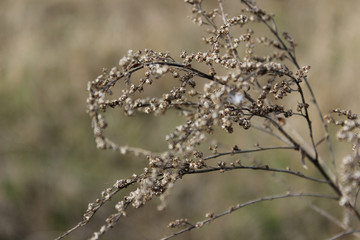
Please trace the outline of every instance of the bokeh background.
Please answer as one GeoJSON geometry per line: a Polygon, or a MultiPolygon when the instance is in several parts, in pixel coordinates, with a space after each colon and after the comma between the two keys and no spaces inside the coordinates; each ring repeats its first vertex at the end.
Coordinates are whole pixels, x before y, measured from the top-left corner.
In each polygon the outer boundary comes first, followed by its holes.
{"type": "MultiPolygon", "coordinates": [[[[80,221],[88,202],[95,200],[101,191],[119,179],[140,171],[146,164],[145,160],[97,150],[94,143],[89,118],[85,112],[85,105],[87,81],[94,79],[100,73],[102,68],[115,66],[128,49],[140,49],[148,48],[158,51],[170,51],[175,58],[184,50],[191,52],[203,48],[201,40],[205,29],[192,24],[189,17],[192,8],[179,0],[149,0],[145,1],[121,0],[0,0],[0,236],[0,240],[21,239],[29,240],[53,239],[80,221]]],[[[351,108],[355,112],[360,112],[359,76],[360,40],[360,3],[356,0],[339,1],[335,0],[258,0],[258,4],[269,12],[275,13],[279,28],[290,32],[298,44],[297,56],[301,65],[311,65],[310,81],[324,113],[333,108],[351,108]]],[[[194,222],[203,218],[206,212],[226,210],[228,206],[264,195],[284,192],[289,185],[286,177],[240,171],[230,173],[188,177],[180,184],[176,185],[166,210],[161,212],[156,210],[157,200],[138,210],[130,210],[127,218],[123,220],[102,239],[158,239],[168,233],[167,223],[178,218],[185,217],[194,222]]],[[[176,239],[323,239],[341,230],[313,211],[301,200],[281,200],[246,208],[199,230],[181,236],[176,239]]],[[[110,133],[122,142],[153,149],[164,147],[162,133],[168,132],[171,125],[167,119],[146,118],[142,116],[132,119],[125,119],[119,114],[117,127],[110,133]]],[[[100,210],[91,223],[76,232],[66,239],[86,239],[103,224],[105,218],[112,212],[120,194],[100,210]]],[[[232,13],[241,7],[238,0],[225,0],[225,7],[232,13]]],[[[290,186],[300,190],[318,188],[295,179],[290,186]]],[[[288,155],[280,152],[268,159],[282,163],[289,161],[288,155]]],[[[216,5],[216,0],[204,0],[204,7],[210,9],[216,5]]],[[[334,148],[340,152],[349,150],[348,146],[334,148]]],[[[336,209],[337,204],[329,205],[325,204],[325,208],[336,209]]],[[[334,215],[341,218],[341,212],[334,210],[334,215]]]]}

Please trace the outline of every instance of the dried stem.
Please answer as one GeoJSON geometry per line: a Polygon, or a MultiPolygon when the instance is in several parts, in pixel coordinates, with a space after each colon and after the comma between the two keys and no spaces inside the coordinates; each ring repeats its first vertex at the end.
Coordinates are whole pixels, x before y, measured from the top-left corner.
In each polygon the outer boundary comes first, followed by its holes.
{"type": "Polygon", "coordinates": [[[254,149],[238,150],[234,150],[236,151],[218,153],[210,156],[204,157],[202,158],[204,161],[228,155],[242,154],[247,153],[257,152],[262,151],[272,150],[287,149],[292,150],[296,149],[294,147],[286,146],[278,146],[264,147],[259,147],[254,149]]]}
{"type": "Polygon", "coordinates": [[[242,204],[238,204],[234,206],[232,206],[227,210],[223,212],[198,222],[195,224],[189,224],[190,226],[163,238],[160,240],[167,240],[172,238],[178,235],[183,233],[188,232],[196,228],[200,228],[204,226],[204,225],[229,214],[244,207],[255,204],[260,202],[269,201],[286,198],[299,197],[311,197],[329,199],[336,200],[339,198],[332,196],[310,193],[286,193],[284,194],[276,195],[272,196],[264,197],[252,200],[242,204]]]}
{"type": "Polygon", "coordinates": [[[330,240],[334,240],[339,239],[346,236],[351,235],[355,233],[356,233],[360,232],[360,229],[354,229],[356,230],[351,230],[343,232],[334,236],[328,239],[330,240]]]}
{"type": "MultiPolygon", "coordinates": [[[[233,17],[227,16],[222,0],[219,0],[219,8],[209,12],[202,9],[202,0],[184,0],[193,6],[193,21],[198,24],[210,26],[209,34],[202,39],[209,48],[206,52],[188,53],[184,50],[180,56],[181,60],[177,61],[169,53],[157,52],[147,49],[143,52],[129,50],[128,54],[119,60],[119,66],[103,70],[102,74],[88,84],[87,112],[91,119],[93,131],[97,148],[116,151],[124,155],[132,152],[135,156],[146,157],[148,164],[140,175],[135,175],[127,179],[118,181],[111,187],[105,190],[95,202],[90,204],[81,222],[56,239],[61,239],[90,221],[96,212],[116,194],[130,185],[137,186],[115,205],[116,212],[109,216],[97,232],[93,232],[92,240],[98,239],[117,223],[121,217],[125,215],[128,207],[140,208],[156,196],[164,201],[170,189],[186,175],[198,175],[204,173],[243,170],[263,171],[282,173],[329,186],[337,196],[331,196],[314,193],[289,193],[259,198],[242,204],[238,204],[217,215],[211,214],[204,220],[192,225],[184,218],[170,224],[171,227],[180,226],[185,228],[162,239],[168,239],[189,231],[242,208],[260,202],[286,198],[314,197],[339,201],[340,205],[349,209],[360,221],[360,214],[356,207],[356,202],[359,191],[360,181],[359,151],[360,145],[360,120],[348,110],[335,110],[325,117],[328,122],[340,126],[338,138],[353,144],[353,153],[342,160],[339,174],[328,167],[318,146],[325,139],[328,144],[328,152],[335,170],[335,164],[333,151],[329,136],[328,129],[307,77],[309,66],[300,67],[295,55],[296,44],[288,33],[279,34],[274,18],[248,0],[240,0],[248,7],[240,15],[233,17]],[[161,153],[125,145],[119,145],[105,135],[105,130],[108,126],[104,114],[114,108],[124,112],[125,116],[133,116],[139,113],[156,116],[166,114],[168,110],[176,109],[183,122],[164,137],[168,147],[161,153]],[[307,168],[305,161],[309,161],[322,176],[318,178],[306,175],[302,172],[271,167],[262,163],[245,166],[239,162],[233,163],[219,162],[217,166],[210,166],[211,160],[229,156],[259,152],[272,152],[292,150],[300,153],[300,165],[294,161],[287,162],[307,168]],[[247,130],[253,127],[280,140],[287,145],[262,147],[257,143],[255,148],[240,149],[236,144],[231,151],[218,152],[217,145],[204,146],[213,140],[222,141],[211,133],[220,129],[229,135],[239,128],[247,130]],[[309,112],[310,103],[306,98],[306,93],[310,94],[312,104],[317,108],[326,136],[316,143],[313,126],[313,119],[309,112]],[[146,95],[148,86],[154,84],[164,76],[174,80],[173,89],[165,91],[160,87],[161,97],[150,97],[146,95]],[[264,37],[255,37],[254,32],[247,24],[256,21],[265,25],[272,35],[271,39],[264,37]],[[259,56],[255,55],[256,42],[263,44],[269,53],[259,56]],[[291,123],[292,117],[296,119],[301,118],[302,125],[294,127],[291,123]],[[115,97],[112,90],[122,83],[120,91],[113,91],[120,95],[115,97]],[[291,101],[284,107],[290,97],[299,102],[294,107],[291,101]],[[334,113],[347,120],[337,120],[330,114],[334,113]],[[242,35],[234,34],[233,28],[242,30],[242,35]],[[202,71],[193,66],[202,65],[208,71],[202,71]],[[286,64],[288,59],[292,68],[296,68],[296,74],[286,64]],[[303,131],[308,136],[303,138],[299,133],[303,131]],[[198,78],[206,79],[205,83],[199,82],[198,78]]],[[[309,203],[312,208],[331,221],[344,228],[332,215],[309,203]]],[[[337,235],[335,239],[358,231],[353,230],[337,235]]]]}
{"type": "Polygon", "coordinates": [[[302,178],[313,181],[315,182],[328,184],[329,183],[327,180],[319,179],[304,175],[303,173],[299,172],[292,171],[288,169],[282,169],[272,168],[267,165],[263,166],[237,166],[233,165],[235,166],[214,167],[207,167],[206,169],[194,170],[189,171],[184,173],[184,175],[189,174],[193,174],[206,173],[219,171],[221,172],[234,170],[239,169],[259,170],[273,172],[285,173],[293,175],[302,178]]]}

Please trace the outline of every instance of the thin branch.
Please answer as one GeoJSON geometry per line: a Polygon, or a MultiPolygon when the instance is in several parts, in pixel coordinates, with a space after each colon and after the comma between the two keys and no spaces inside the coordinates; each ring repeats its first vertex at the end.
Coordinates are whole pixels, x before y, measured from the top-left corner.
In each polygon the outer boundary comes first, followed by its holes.
{"type": "Polygon", "coordinates": [[[83,226],[82,222],[79,222],[78,224],[67,231],[60,236],[55,239],[55,240],[59,240],[65,237],[77,229],[83,226]]]}
{"type": "Polygon", "coordinates": [[[360,190],[359,186],[356,192],[354,203],[353,206],[354,204],[354,208],[356,208],[357,201],[359,194],[360,190]]]}
{"type": "Polygon", "coordinates": [[[104,198],[103,196],[98,199],[93,203],[91,203],[95,205],[90,209],[92,210],[87,210],[85,214],[84,215],[83,220],[67,231],[55,239],[55,240],[59,240],[65,237],[77,229],[81,227],[86,225],[92,218],[95,214],[106,202],[110,200],[112,196],[119,192],[120,190],[128,187],[133,184],[137,182],[137,181],[142,175],[135,178],[129,180],[128,182],[126,181],[122,184],[118,185],[115,183],[112,189],[110,189],[109,197],[104,198]]]}
{"type": "Polygon", "coordinates": [[[196,228],[196,226],[189,223],[186,224],[190,226],[187,228],[185,228],[168,236],[160,239],[162,240],[166,240],[174,237],[178,235],[182,235],[181,234],[189,231],[193,229],[194,228],[196,228]],[[191,228],[190,230],[188,229],[191,228]]]}
{"type": "Polygon", "coordinates": [[[274,172],[285,173],[297,176],[302,178],[320,183],[324,183],[329,184],[328,180],[314,178],[309,176],[307,176],[300,172],[296,172],[289,169],[282,169],[272,168],[267,165],[263,166],[245,166],[241,165],[239,166],[233,166],[217,167],[205,168],[207,169],[191,170],[189,171],[184,173],[184,175],[189,174],[205,173],[219,171],[229,171],[239,169],[259,170],[266,171],[274,172]]]}
{"type": "Polygon", "coordinates": [[[316,144],[316,146],[318,146],[325,140],[327,139],[324,137],[320,139],[316,144]]]}
{"type": "Polygon", "coordinates": [[[201,158],[204,160],[204,161],[217,158],[222,156],[231,155],[248,153],[255,152],[270,150],[283,149],[289,149],[296,150],[296,148],[291,146],[274,146],[270,147],[259,147],[254,149],[240,150],[239,150],[228,152],[217,153],[217,154],[201,158]]]}
{"type": "MultiPolygon", "coordinates": [[[[111,215],[107,218],[106,223],[106,224],[101,227],[98,232],[94,232],[92,237],[88,240],[95,240],[99,239],[99,237],[105,234],[109,229],[113,228],[123,215],[124,216],[125,216],[124,213],[120,212],[118,212],[111,215]]],[[[124,210],[125,208],[126,210],[130,203],[129,202],[124,206],[124,210]]]]}
{"type": "Polygon", "coordinates": [[[218,29],[215,23],[205,14],[204,15],[205,11],[202,8],[201,3],[195,3],[195,5],[197,9],[197,11],[198,9],[203,17],[204,17],[208,24],[212,26],[215,32],[218,29]]]}
{"type": "Polygon", "coordinates": [[[190,71],[200,77],[214,81],[215,80],[214,76],[205,73],[190,66],[183,64],[175,62],[161,61],[153,61],[155,62],[138,63],[141,64],[121,74],[120,76],[113,80],[108,83],[108,84],[101,90],[106,91],[112,86],[119,80],[126,76],[126,77],[131,76],[131,74],[142,69],[146,66],[158,64],[159,65],[163,65],[172,66],[180,68],[184,70],[190,71]]]}
{"type": "Polygon", "coordinates": [[[346,236],[359,232],[360,232],[360,229],[354,229],[356,230],[351,230],[344,232],[341,233],[334,236],[328,239],[330,240],[334,240],[339,239],[346,236]]]}
{"type": "Polygon", "coordinates": [[[276,138],[285,143],[289,145],[291,145],[291,143],[286,139],[281,136],[280,136],[276,134],[272,131],[262,127],[254,125],[252,125],[252,128],[254,128],[258,130],[268,134],[276,138]]]}
{"type": "MultiPolygon", "coordinates": [[[[312,209],[332,222],[344,230],[348,230],[350,228],[348,227],[333,216],[331,215],[326,211],[320,208],[312,203],[308,200],[306,199],[302,199],[307,202],[307,203],[312,209]]],[[[360,236],[360,234],[355,232],[352,232],[355,236],[359,238],[360,236]]],[[[349,234],[351,234],[350,232],[349,234]]],[[[359,231],[360,233],[360,230],[359,231]]]]}
{"type": "Polygon", "coordinates": [[[200,228],[214,220],[229,214],[244,207],[255,204],[260,202],[276,200],[277,199],[289,198],[294,197],[311,197],[322,198],[327,199],[338,200],[338,197],[334,196],[324,195],[313,193],[286,193],[284,194],[276,195],[255,199],[242,204],[238,204],[234,206],[232,206],[227,210],[219,214],[213,216],[202,221],[197,222],[195,225],[190,225],[190,226],[172,234],[161,239],[162,240],[167,240],[172,238],[180,234],[193,230],[195,228],[200,228]]]}
{"type": "Polygon", "coordinates": [[[213,80],[211,81],[215,80],[214,76],[207,74],[201,71],[191,67],[192,66],[187,66],[187,65],[175,62],[171,62],[157,61],[159,62],[145,63],[143,64],[145,65],[149,65],[156,64],[163,65],[174,66],[180,68],[181,68],[184,70],[188,70],[194,73],[198,76],[206,79],[213,80]]]}
{"type": "Polygon", "coordinates": [[[348,228],[343,224],[343,223],[326,211],[317,206],[310,201],[306,199],[303,199],[312,210],[313,208],[313,210],[329,220],[341,228],[345,230],[348,228]]]}
{"type": "MultiPolygon", "coordinates": [[[[305,116],[304,116],[307,122],[309,130],[310,138],[312,144],[314,149],[315,155],[315,161],[318,161],[318,153],[313,135],[312,123],[310,119],[310,114],[309,116],[308,108],[306,107],[304,108],[305,112],[305,116]]],[[[306,103],[305,96],[303,91],[300,85],[300,84],[292,75],[288,74],[286,75],[291,78],[292,78],[298,87],[298,90],[301,97],[302,102],[305,106],[306,103]]]]}
{"type": "MultiPolygon", "coordinates": [[[[230,45],[232,53],[233,53],[239,63],[241,61],[237,51],[232,41],[232,35],[231,37],[230,32],[227,32],[227,38],[226,42],[230,45]]],[[[219,6],[221,11],[222,19],[225,26],[227,23],[225,14],[223,6],[222,1],[219,1],[219,6]]]]}

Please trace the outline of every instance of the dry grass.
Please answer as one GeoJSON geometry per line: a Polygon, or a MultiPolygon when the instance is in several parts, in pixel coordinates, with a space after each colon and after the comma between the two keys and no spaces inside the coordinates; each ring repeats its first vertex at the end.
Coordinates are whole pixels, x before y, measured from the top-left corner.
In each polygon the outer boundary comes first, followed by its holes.
{"type": "MultiPolygon", "coordinates": [[[[19,1],[0,1],[0,100],[2,104],[0,112],[0,239],[52,239],[79,220],[86,207],[86,203],[96,198],[98,193],[117,179],[130,174],[144,165],[134,159],[125,159],[116,153],[96,151],[88,117],[85,112],[86,84],[97,76],[101,68],[113,66],[130,49],[140,49],[149,48],[160,51],[168,51],[178,55],[183,48],[190,52],[200,49],[202,32],[185,17],[190,15],[189,7],[181,1],[158,0],[138,1],[125,0],[85,1],[71,1],[17,0],[19,1]]],[[[298,42],[297,56],[303,64],[312,65],[310,80],[322,109],[350,108],[359,113],[359,81],[360,69],[357,62],[360,54],[359,43],[360,31],[358,27],[360,4],[355,0],[341,2],[333,0],[301,1],[258,0],[258,4],[270,12],[275,12],[280,28],[289,31],[298,42]]],[[[258,182],[248,180],[257,176],[253,172],[238,176],[234,173],[215,179],[208,175],[195,180],[185,179],[185,185],[176,189],[166,212],[157,212],[154,206],[148,206],[140,213],[130,212],[128,218],[107,235],[107,239],[155,239],[163,236],[168,222],[176,218],[192,216],[196,221],[209,209],[221,211],[223,207],[236,203],[241,198],[251,199],[259,192],[267,193],[273,189],[283,189],[281,176],[277,176],[279,183],[269,189],[258,182]],[[203,195],[210,196],[204,202],[203,195]],[[197,186],[207,186],[199,190],[197,186]]],[[[325,220],[305,207],[300,200],[289,203],[263,203],[269,207],[258,209],[253,207],[223,219],[210,227],[184,235],[182,239],[237,239],[240,235],[245,239],[320,239],[329,236],[323,231],[334,227],[325,220]],[[286,215],[289,209],[295,212],[304,212],[300,218],[286,215]],[[297,225],[303,225],[312,222],[311,228],[299,229],[297,225]]],[[[169,126],[140,118],[134,127],[133,120],[121,119],[119,125],[126,126],[121,137],[138,145],[156,149],[155,136],[146,134],[138,128],[146,128],[149,124],[166,132],[169,126]]],[[[111,206],[99,213],[98,218],[83,231],[73,235],[71,239],[84,239],[90,235],[93,227],[103,223],[103,219],[113,210],[111,206]]],[[[230,9],[233,4],[228,0],[225,5],[230,9]]],[[[269,174],[266,179],[274,180],[269,174]]],[[[300,187],[308,187],[299,182],[300,187]]]]}

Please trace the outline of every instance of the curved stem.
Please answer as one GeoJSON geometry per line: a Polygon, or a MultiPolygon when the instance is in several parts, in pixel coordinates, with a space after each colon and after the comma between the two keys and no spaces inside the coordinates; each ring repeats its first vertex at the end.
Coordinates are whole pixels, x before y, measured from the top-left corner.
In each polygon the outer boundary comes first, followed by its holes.
{"type": "Polygon", "coordinates": [[[231,206],[228,210],[223,212],[216,215],[214,215],[202,221],[200,221],[195,224],[188,223],[189,227],[183,229],[170,235],[163,238],[160,240],[167,240],[172,238],[185,232],[191,231],[195,228],[200,228],[206,224],[211,222],[219,218],[229,214],[233,212],[249,205],[255,204],[260,202],[269,201],[286,198],[297,197],[309,197],[322,198],[329,199],[338,200],[338,198],[333,196],[324,195],[311,193],[286,193],[284,194],[276,195],[255,199],[242,204],[238,204],[234,206],[231,206]]]}
{"type": "Polygon", "coordinates": [[[204,161],[217,158],[223,156],[227,155],[231,155],[247,153],[263,151],[269,150],[284,149],[293,149],[291,150],[297,149],[292,146],[274,146],[272,147],[261,147],[253,149],[239,150],[228,152],[224,152],[220,153],[210,156],[204,157],[202,158],[204,161]]]}
{"type": "Polygon", "coordinates": [[[351,230],[344,232],[341,233],[336,235],[336,236],[331,237],[329,240],[334,240],[339,239],[346,236],[356,233],[360,232],[360,229],[354,229],[356,230],[351,230]]]}
{"type": "Polygon", "coordinates": [[[123,73],[115,79],[106,84],[103,88],[102,91],[106,91],[112,86],[119,80],[126,76],[131,76],[133,73],[142,69],[146,66],[158,64],[159,65],[163,65],[172,66],[176,67],[181,68],[184,70],[190,71],[200,77],[210,80],[214,81],[215,80],[214,76],[205,73],[190,66],[183,64],[175,62],[161,61],[156,61],[152,62],[138,63],[141,65],[138,65],[123,73]]]}
{"type": "Polygon", "coordinates": [[[224,170],[222,171],[229,171],[239,169],[258,170],[274,172],[285,173],[300,177],[309,180],[314,181],[320,183],[324,183],[328,184],[329,183],[327,180],[314,178],[303,174],[301,172],[297,172],[289,170],[273,168],[269,167],[268,165],[256,167],[257,166],[245,166],[239,165],[241,166],[235,166],[215,167],[190,171],[184,173],[184,175],[189,174],[206,173],[218,171],[224,170]]]}

